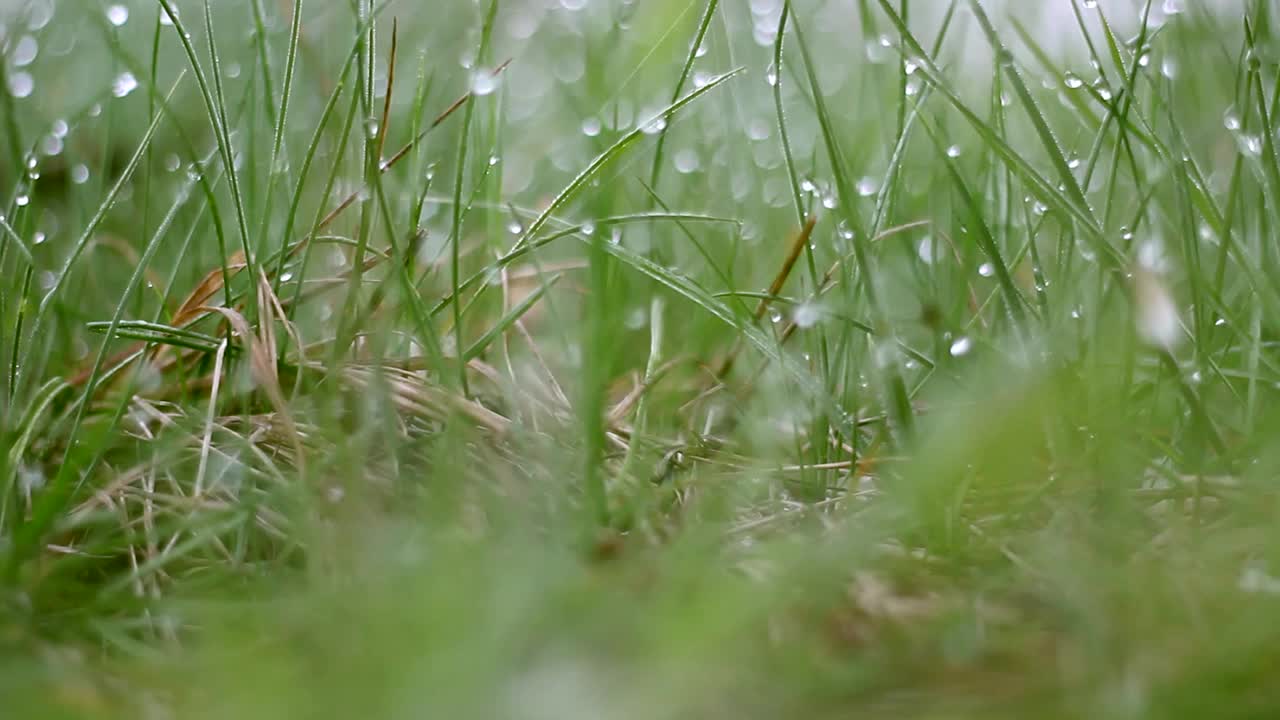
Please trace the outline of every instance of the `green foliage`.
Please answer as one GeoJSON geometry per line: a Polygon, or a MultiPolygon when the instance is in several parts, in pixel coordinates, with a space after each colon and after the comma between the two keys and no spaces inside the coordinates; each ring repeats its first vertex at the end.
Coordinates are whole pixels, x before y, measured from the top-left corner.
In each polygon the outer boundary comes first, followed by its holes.
{"type": "Polygon", "coordinates": [[[33,1],[1,9],[0,127],[0,716],[683,718],[867,717],[1268,717],[1274,714],[1280,592],[1277,294],[1280,160],[1275,141],[1280,69],[1273,0],[1044,3],[764,0],[741,3],[559,0],[285,2],[173,0],[137,4],[33,1]]]}

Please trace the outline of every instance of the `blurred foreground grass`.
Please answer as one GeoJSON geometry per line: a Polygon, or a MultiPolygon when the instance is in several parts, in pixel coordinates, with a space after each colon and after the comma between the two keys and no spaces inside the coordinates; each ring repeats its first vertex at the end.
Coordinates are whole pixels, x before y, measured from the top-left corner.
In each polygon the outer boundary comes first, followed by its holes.
{"type": "Polygon", "coordinates": [[[1280,546],[1277,487],[1280,162],[1274,118],[1280,87],[1277,3],[1055,1],[1039,8],[941,0],[588,1],[116,3],[37,0],[5,6],[0,127],[0,717],[502,717],[506,718],[923,717],[1273,717],[1280,706],[1280,546]]]}

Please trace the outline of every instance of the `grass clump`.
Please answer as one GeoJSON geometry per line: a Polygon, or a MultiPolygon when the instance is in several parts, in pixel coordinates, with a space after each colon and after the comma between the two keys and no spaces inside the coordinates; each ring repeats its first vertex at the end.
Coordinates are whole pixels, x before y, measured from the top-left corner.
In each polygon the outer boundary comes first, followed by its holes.
{"type": "Polygon", "coordinates": [[[1280,552],[1275,535],[1277,391],[1275,252],[1280,166],[1274,120],[1280,77],[1273,2],[1069,2],[1043,9],[968,0],[929,2],[447,2],[429,12],[397,2],[31,2],[3,9],[0,172],[0,686],[6,705],[32,717],[390,717],[428,712],[473,717],[1257,717],[1272,713],[1280,552]]]}

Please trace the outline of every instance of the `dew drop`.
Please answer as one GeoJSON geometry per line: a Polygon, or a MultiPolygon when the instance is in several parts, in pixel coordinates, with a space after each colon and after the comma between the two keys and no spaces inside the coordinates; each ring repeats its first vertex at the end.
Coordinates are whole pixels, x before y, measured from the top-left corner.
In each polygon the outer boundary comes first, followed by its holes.
{"type": "Polygon", "coordinates": [[[667,126],[667,120],[660,116],[654,118],[643,126],[642,131],[644,134],[651,135],[657,134],[663,131],[667,126]]]}
{"type": "Polygon", "coordinates": [[[473,73],[471,80],[471,92],[477,96],[486,96],[491,94],[498,88],[499,84],[498,76],[491,71],[487,70],[482,70],[473,73]]]}
{"type": "Polygon", "coordinates": [[[700,159],[697,152],[692,149],[683,149],[674,155],[674,165],[677,171],[682,174],[690,174],[697,171],[700,166],[700,159]]]}
{"type": "Polygon", "coordinates": [[[595,137],[599,135],[602,129],[602,125],[599,119],[594,117],[589,117],[583,121],[581,127],[582,133],[588,137],[595,137]]]}
{"type": "Polygon", "coordinates": [[[38,0],[29,4],[27,28],[31,30],[39,30],[43,28],[51,21],[54,14],[54,8],[52,3],[48,0],[38,0]]]}
{"type": "Polygon", "coordinates": [[[11,62],[14,67],[23,67],[32,63],[38,55],[39,47],[36,38],[30,35],[23,35],[14,46],[11,57],[11,62]]]}
{"type": "Polygon", "coordinates": [[[917,246],[917,254],[920,259],[927,264],[933,264],[937,258],[935,240],[930,236],[926,236],[920,240],[917,246]]]}
{"type": "Polygon", "coordinates": [[[860,179],[857,183],[855,189],[859,196],[864,197],[868,197],[874,195],[878,189],[878,184],[874,178],[867,176],[860,179]]]}
{"type": "Polygon", "coordinates": [[[979,266],[978,271],[979,275],[983,277],[992,277],[994,274],[994,265],[989,262],[984,262],[979,266]]]}
{"type": "Polygon", "coordinates": [[[960,357],[965,355],[971,351],[973,344],[972,339],[966,336],[962,336],[954,341],[950,346],[949,351],[953,357],[960,357]]]}
{"type": "Polygon", "coordinates": [[[1237,139],[1237,143],[1241,153],[1251,157],[1256,157],[1261,154],[1262,146],[1261,136],[1249,134],[1240,134],[1237,139]]]}
{"type": "Polygon", "coordinates": [[[1064,78],[1064,85],[1070,89],[1080,89],[1085,84],[1081,78],[1073,74],[1067,74],[1064,78]]]}
{"type": "Polygon", "coordinates": [[[25,98],[31,95],[34,89],[34,79],[30,73],[23,71],[9,73],[8,80],[8,88],[11,95],[16,98],[25,98]]]}
{"type": "Polygon", "coordinates": [[[952,145],[947,148],[946,153],[948,157],[953,158],[958,158],[961,154],[961,148],[957,145],[952,145]]]}
{"type": "Polygon", "coordinates": [[[24,193],[19,195],[15,199],[15,204],[19,207],[25,207],[30,204],[30,196],[24,193]]]}
{"type": "Polygon", "coordinates": [[[812,327],[818,323],[822,316],[822,311],[820,307],[811,302],[803,302],[794,309],[793,320],[797,327],[804,329],[812,327]]]}
{"type": "Polygon", "coordinates": [[[114,4],[109,6],[106,12],[108,21],[114,26],[119,27],[127,23],[130,13],[127,6],[119,4],[114,4]]]}
{"type": "Polygon", "coordinates": [[[88,167],[84,164],[80,163],[72,167],[70,174],[72,182],[76,184],[83,184],[88,181],[90,173],[88,167]]]}
{"type": "Polygon", "coordinates": [[[626,327],[631,330],[638,330],[643,328],[647,324],[648,318],[648,313],[645,308],[640,305],[629,310],[626,315],[624,322],[626,327]]]}
{"type": "Polygon", "coordinates": [[[112,84],[112,93],[115,98],[124,98],[138,88],[138,81],[131,72],[125,71],[116,77],[112,84]]]}

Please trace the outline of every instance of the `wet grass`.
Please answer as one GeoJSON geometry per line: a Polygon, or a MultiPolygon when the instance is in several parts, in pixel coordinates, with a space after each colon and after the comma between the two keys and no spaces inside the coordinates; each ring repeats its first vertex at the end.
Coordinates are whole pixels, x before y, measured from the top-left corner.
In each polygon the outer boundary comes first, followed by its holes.
{"type": "Polygon", "coordinates": [[[1280,365],[1274,333],[1280,167],[1274,119],[1280,92],[1274,1],[1234,5],[1066,1],[1041,13],[973,1],[447,2],[429,12],[397,2],[53,3],[39,0],[6,9],[0,127],[0,692],[25,717],[667,717],[1268,717],[1276,706],[1280,545],[1276,532],[1280,365]]]}

